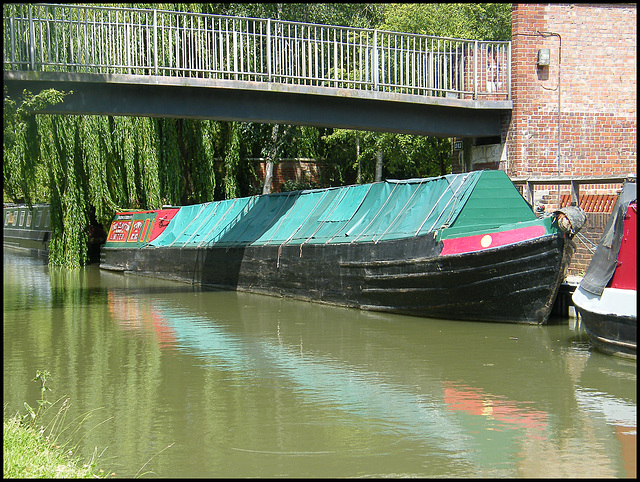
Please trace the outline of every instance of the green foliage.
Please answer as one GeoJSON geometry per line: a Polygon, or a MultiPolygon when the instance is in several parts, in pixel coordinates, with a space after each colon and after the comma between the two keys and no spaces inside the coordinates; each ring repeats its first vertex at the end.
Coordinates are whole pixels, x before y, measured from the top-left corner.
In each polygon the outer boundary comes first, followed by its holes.
{"type": "Polygon", "coordinates": [[[359,182],[373,182],[375,178],[375,166],[378,149],[383,153],[383,178],[405,179],[409,178],[438,176],[451,172],[450,140],[423,136],[335,129],[329,134],[323,137],[326,149],[327,162],[332,164],[332,173],[331,184],[350,184],[358,181],[358,172],[360,172],[359,182]],[[358,155],[357,148],[358,143],[360,147],[358,155]]]}
{"type": "Polygon", "coordinates": [[[228,147],[224,159],[224,175],[225,197],[227,199],[235,198],[240,196],[240,188],[238,182],[238,172],[240,160],[241,140],[241,131],[240,126],[236,123],[230,123],[227,130],[228,141],[227,142],[228,147]]]}
{"type": "MultiPolygon", "coordinates": [[[[242,16],[258,18],[267,18],[310,23],[347,26],[363,28],[373,28],[383,19],[384,4],[374,3],[313,3],[226,3],[194,4],[176,4],[176,8],[181,5],[181,11],[188,11],[221,15],[242,16]]],[[[167,9],[166,4],[163,8],[167,9]]]]}
{"type": "Polygon", "coordinates": [[[317,183],[308,180],[304,181],[288,180],[282,184],[281,188],[281,192],[285,192],[302,190],[315,189],[319,187],[317,183]]]}
{"type": "Polygon", "coordinates": [[[38,405],[37,411],[32,408],[27,402],[23,403],[27,412],[21,419],[22,422],[29,425],[30,427],[34,427],[40,413],[43,409],[52,404],[46,398],[46,392],[52,390],[45,384],[51,377],[51,373],[48,371],[43,371],[37,370],[36,375],[31,381],[40,382],[41,399],[37,401],[38,405]]]}
{"type": "Polygon", "coordinates": [[[156,122],[156,135],[159,140],[159,153],[160,157],[159,166],[159,177],[162,188],[163,187],[161,195],[164,204],[173,205],[177,205],[181,204],[184,187],[181,182],[182,176],[175,174],[181,172],[182,168],[181,162],[181,155],[178,136],[178,120],[174,119],[158,119],[156,122]]]}
{"type": "Polygon", "coordinates": [[[212,200],[216,184],[214,167],[215,149],[215,136],[219,134],[217,123],[210,121],[204,121],[185,119],[181,121],[182,130],[180,138],[182,151],[183,169],[185,180],[188,186],[187,191],[191,195],[182,204],[202,203],[212,200]]]}
{"type": "Polygon", "coordinates": [[[485,4],[463,3],[456,4],[436,3],[409,3],[405,4],[389,4],[385,9],[385,22],[378,27],[387,30],[436,36],[476,40],[508,41],[511,37],[511,3],[491,3],[485,4]]]}
{"type": "Polygon", "coordinates": [[[159,209],[162,205],[161,200],[158,174],[158,150],[156,144],[155,134],[151,119],[146,117],[133,118],[135,125],[135,132],[140,133],[136,137],[137,143],[136,147],[137,157],[137,164],[139,171],[141,205],[148,209],[159,209]]]}
{"type": "Polygon", "coordinates": [[[6,85],[4,89],[3,132],[3,190],[4,196],[17,202],[24,202],[30,205],[39,202],[44,202],[48,194],[46,190],[39,190],[46,173],[43,169],[39,168],[39,136],[34,111],[62,102],[64,97],[72,92],[66,93],[50,89],[44,90],[35,95],[25,90],[19,99],[10,99],[6,85]]]}
{"type": "Polygon", "coordinates": [[[3,421],[3,477],[7,479],[46,478],[103,478],[104,470],[96,468],[96,457],[92,457],[87,463],[73,455],[73,450],[69,450],[68,446],[57,443],[46,436],[37,428],[22,425],[18,417],[14,417],[3,421]]]}
{"type": "Polygon", "coordinates": [[[26,91],[20,105],[5,94],[4,174],[4,200],[49,203],[51,207],[51,223],[52,235],[49,247],[49,263],[53,266],[79,267],[87,263],[89,220],[94,218],[106,231],[116,210],[135,208],[156,209],[165,204],[213,201],[216,182],[214,165],[216,157],[227,151],[228,196],[236,196],[241,192],[237,179],[242,142],[240,128],[229,124],[230,140],[220,139],[225,134],[221,122],[207,121],[95,116],[32,115],[32,111],[52,102],[60,101],[65,94],[52,91],[44,91],[34,96],[26,91]]]}

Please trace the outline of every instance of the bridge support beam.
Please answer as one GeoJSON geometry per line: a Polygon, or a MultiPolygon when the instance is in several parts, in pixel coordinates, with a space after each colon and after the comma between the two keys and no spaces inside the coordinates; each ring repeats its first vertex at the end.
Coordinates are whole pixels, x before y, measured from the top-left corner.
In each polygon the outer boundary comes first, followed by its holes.
{"type": "Polygon", "coordinates": [[[4,83],[13,97],[26,89],[35,93],[48,88],[73,92],[61,104],[47,108],[43,113],[100,115],[117,115],[209,119],[266,123],[304,125],[446,137],[484,137],[500,135],[502,113],[512,108],[510,102],[482,102],[453,99],[316,87],[247,82],[218,81],[210,79],[176,78],[94,74],[70,74],[47,72],[16,72],[4,71],[4,83]]]}

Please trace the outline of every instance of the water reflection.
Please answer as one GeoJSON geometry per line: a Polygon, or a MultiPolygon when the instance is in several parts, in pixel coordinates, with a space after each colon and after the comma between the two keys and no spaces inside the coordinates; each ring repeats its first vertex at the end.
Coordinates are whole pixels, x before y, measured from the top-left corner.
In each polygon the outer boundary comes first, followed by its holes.
{"type": "Polygon", "coordinates": [[[56,391],[70,396],[80,411],[104,407],[105,416],[114,420],[97,430],[83,432],[88,454],[96,447],[108,447],[109,461],[119,476],[134,476],[143,464],[163,477],[228,476],[340,477],[345,476],[505,477],[635,477],[636,403],[636,363],[590,351],[586,335],[576,326],[529,327],[431,320],[365,312],[234,292],[201,292],[187,285],[109,273],[90,268],[72,272],[58,272],[5,254],[4,309],[4,401],[10,412],[38,395],[28,383],[37,369],[50,369],[57,380],[56,391]]]}
{"type": "MultiPolygon", "coordinates": [[[[132,314],[125,309],[119,312],[125,316],[120,319],[123,325],[130,328],[137,325],[136,320],[153,320],[149,324],[159,336],[170,332],[176,346],[200,358],[202,366],[237,372],[236,377],[265,380],[269,383],[285,383],[308,403],[348,412],[363,418],[384,420],[391,430],[404,430],[425,441],[437,438],[438,450],[444,450],[449,457],[460,458],[469,450],[464,447],[467,436],[455,419],[442,409],[432,400],[407,391],[401,386],[393,386],[386,383],[378,375],[321,355],[306,353],[297,346],[292,347],[281,341],[271,342],[256,338],[242,339],[226,331],[217,320],[191,315],[160,300],[154,307],[146,306],[147,314],[132,314]]],[[[128,298],[110,293],[115,305],[126,306],[128,298]]],[[[135,308],[142,308],[137,302],[135,308]]]]}
{"type": "MultiPolygon", "coordinates": [[[[195,315],[177,307],[180,303],[156,300],[155,306],[147,306],[157,333],[170,333],[176,347],[199,357],[202,365],[235,372],[240,378],[285,381],[292,384],[291,389],[300,394],[305,402],[347,412],[365,420],[381,420],[380,428],[429,444],[428,452],[458,459],[458,463],[467,464],[484,474],[513,474],[511,465],[517,460],[518,475],[533,476],[541,471],[531,467],[528,452],[537,444],[533,454],[541,454],[540,441],[548,441],[558,427],[550,427],[550,412],[534,408],[538,405],[530,399],[514,400],[502,395],[486,393],[480,388],[448,380],[427,379],[429,387],[390,383],[384,372],[364,370],[372,361],[360,365],[320,354],[305,336],[296,337],[294,345],[286,342],[281,321],[275,325],[276,335],[272,340],[249,338],[241,339],[225,328],[228,321],[213,318],[199,309],[195,315]]],[[[615,472],[606,469],[607,461],[584,452],[578,467],[563,460],[550,475],[556,476],[587,475],[615,476],[615,472]]],[[[594,403],[600,392],[587,394],[580,386],[575,386],[576,413],[592,413],[595,405],[603,409],[603,403],[594,403]]],[[[583,364],[589,357],[583,338],[576,335],[577,346],[574,351],[564,349],[563,358],[555,360],[570,365],[583,364]]],[[[617,422],[635,427],[635,404],[608,394],[608,398],[624,408],[626,415],[622,420],[608,419],[608,423],[621,427],[617,422]]],[[[509,335],[509,341],[527,346],[531,327],[514,327],[519,336],[509,335]]],[[[274,303],[279,306],[283,301],[240,294],[233,294],[242,303],[244,297],[261,305],[274,303]]],[[[534,341],[551,355],[549,360],[540,360],[541,364],[554,361],[549,338],[544,336],[534,341]]],[[[284,453],[257,447],[233,447],[233,449],[261,453],[284,453]]],[[[635,373],[626,373],[627,385],[635,387],[635,373]]],[[[518,357],[523,362],[538,358],[526,350],[526,358],[518,357]]],[[[430,364],[424,368],[423,377],[436,367],[430,364]]],[[[626,468],[629,477],[636,472],[629,464],[626,468]]],[[[496,352],[498,347],[486,346],[488,350],[496,352]]],[[[564,381],[575,381],[575,373],[564,381]]],[[[484,363],[483,367],[493,367],[495,363],[484,363]]],[[[635,439],[635,428],[629,434],[635,439]]],[[[287,454],[303,454],[296,450],[287,454]]]]}

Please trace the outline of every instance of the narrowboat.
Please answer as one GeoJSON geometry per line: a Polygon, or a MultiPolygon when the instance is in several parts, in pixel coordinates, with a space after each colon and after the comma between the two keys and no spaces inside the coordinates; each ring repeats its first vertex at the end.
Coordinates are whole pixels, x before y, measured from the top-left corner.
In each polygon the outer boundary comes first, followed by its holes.
{"type": "Polygon", "coordinates": [[[30,209],[27,205],[5,204],[3,207],[4,214],[3,237],[3,247],[11,249],[24,251],[37,256],[47,256],[48,252],[48,247],[51,236],[50,219],[50,213],[49,206],[45,204],[35,204],[30,209]]]}
{"type": "Polygon", "coordinates": [[[268,194],[152,211],[116,213],[101,253],[100,267],[104,269],[187,282],[207,288],[243,291],[364,309],[434,318],[534,324],[546,323],[575,247],[572,238],[587,218],[580,209],[572,206],[540,220],[503,171],[476,171],[424,179],[394,180],[350,186],[268,194]]]}
{"type": "Polygon", "coordinates": [[[576,311],[589,337],[592,346],[602,352],[636,359],[637,348],[637,211],[636,182],[625,182],[594,254],[585,274],[572,297],[576,311]]]}
{"type": "MultiPolygon", "coordinates": [[[[49,251],[49,244],[51,237],[51,227],[50,206],[46,204],[35,204],[31,206],[14,204],[6,204],[2,207],[4,212],[3,243],[4,248],[20,251],[47,259],[49,251]]],[[[100,246],[104,241],[106,236],[101,226],[92,224],[89,228],[88,250],[89,262],[99,262],[100,246]]]]}

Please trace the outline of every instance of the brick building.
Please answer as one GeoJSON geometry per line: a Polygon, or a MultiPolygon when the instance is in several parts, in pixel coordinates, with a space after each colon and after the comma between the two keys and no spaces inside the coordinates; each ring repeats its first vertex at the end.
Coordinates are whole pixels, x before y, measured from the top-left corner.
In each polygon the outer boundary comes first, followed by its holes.
{"type": "MultiPolygon", "coordinates": [[[[300,159],[283,159],[274,164],[273,171],[272,188],[272,192],[281,192],[285,183],[292,183],[292,188],[309,188],[321,182],[323,165],[321,161],[313,159],[298,158],[300,159]]],[[[254,161],[257,177],[259,181],[265,179],[266,162],[261,159],[254,161]]],[[[255,186],[257,190],[262,188],[261,182],[257,182],[255,186]]]]}
{"type": "MultiPolygon", "coordinates": [[[[514,4],[512,12],[512,112],[503,121],[502,139],[464,139],[464,151],[454,152],[454,173],[470,169],[503,169],[511,178],[619,175],[637,174],[637,65],[637,8],[635,4],[514,4]]],[[[569,274],[580,274],[589,263],[593,246],[599,239],[610,212],[588,212],[588,223],[579,239],[577,252],[569,274]]],[[[534,203],[543,202],[550,211],[569,193],[569,186],[536,186],[534,203]]],[[[614,197],[622,184],[584,184],[579,187],[581,196],[602,195],[614,197]]]]}
{"type": "MultiPolygon", "coordinates": [[[[512,89],[513,111],[505,133],[506,153],[501,166],[512,178],[527,175],[594,175],[635,173],[637,166],[637,70],[636,66],[637,10],[635,4],[514,4],[512,14],[512,89]],[[549,52],[548,62],[540,61],[538,56],[549,52]]],[[[615,192],[616,186],[594,186],[593,189],[603,189],[615,192]]]]}
{"type": "MultiPolygon", "coordinates": [[[[511,177],[628,174],[637,171],[637,68],[636,64],[637,8],[635,4],[514,4],[512,12],[512,113],[504,119],[502,139],[465,139],[467,166],[476,169],[488,168],[505,170],[511,177]],[[538,56],[547,53],[548,62],[538,56]]],[[[591,193],[615,193],[620,185],[597,185],[589,187],[591,193]]],[[[454,172],[464,172],[463,152],[454,153],[454,172]]],[[[543,190],[536,194],[543,196],[543,190]]]]}

